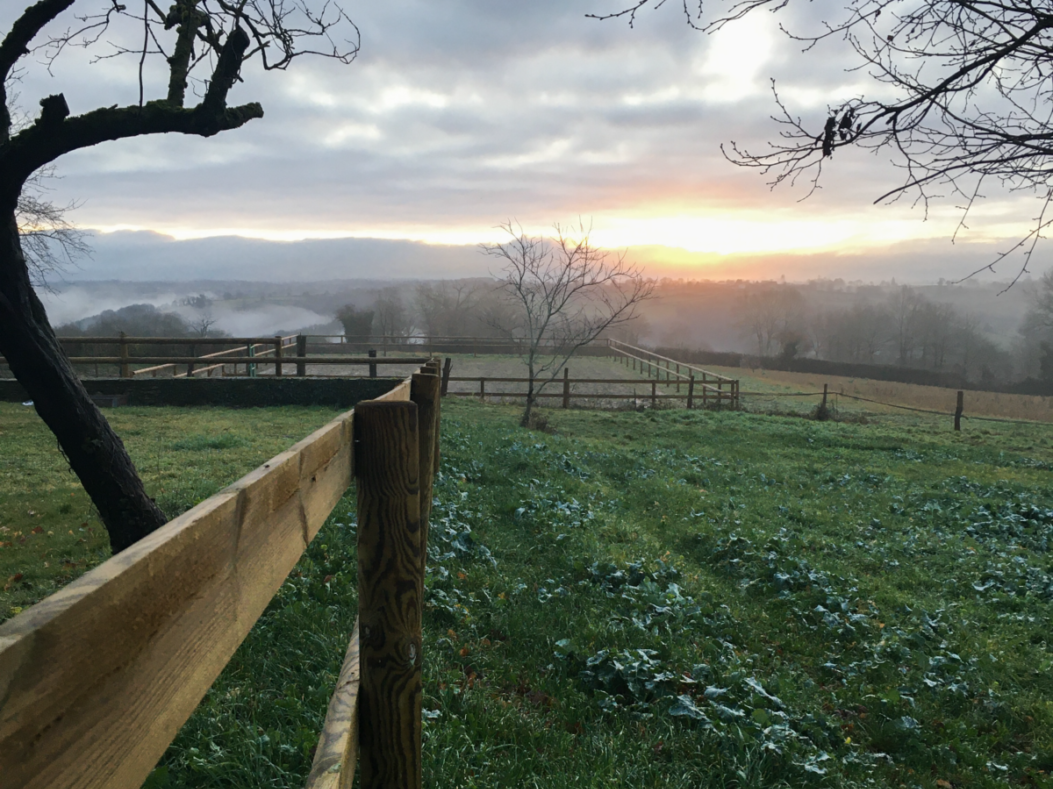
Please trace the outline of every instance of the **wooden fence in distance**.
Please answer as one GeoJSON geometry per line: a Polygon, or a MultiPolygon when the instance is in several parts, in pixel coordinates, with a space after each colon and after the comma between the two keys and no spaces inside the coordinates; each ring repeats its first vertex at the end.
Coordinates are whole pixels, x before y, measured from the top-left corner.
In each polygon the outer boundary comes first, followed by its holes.
{"type": "Polygon", "coordinates": [[[311,789],[349,787],[358,756],[361,786],[369,789],[420,788],[421,612],[431,482],[439,452],[439,383],[437,363],[431,363],[378,400],[359,404],[288,450],[0,627],[0,784],[6,789],[119,789],[139,787],[268,604],[354,478],[358,480],[359,560],[359,616],[329,708],[307,785],[311,789]]]}
{"type": "MultiPolygon", "coordinates": [[[[696,379],[689,376],[683,393],[658,393],[658,386],[666,383],[655,379],[643,381],[627,379],[569,378],[569,368],[564,368],[564,376],[551,382],[546,379],[534,379],[535,400],[560,399],[562,408],[569,408],[572,400],[630,400],[656,408],[659,402],[672,401],[683,401],[687,409],[702,408],[724,408],[733,407],[732,391],[721,391],[714,386],[696,385],[696,379]],[[650,390],[644,394],[634,393],[572,390],[572,385],[589,385],[635,387],[642,384],[650,390]],[[536,392],[539,386],[548,383],[560,383],[562,389],[558,392],[536,392]]],[[[505,391],[487,390],[487,384],[530,383],[530,379],[517,377],[447,376],[443,381],[477,384],[477,390],[465,392],[443,392],[452,396],[498,399],[503,398],[526,399],[526,391],[505,391]]]]}
{"type": "Polygon", "coordinates": [[[674,384],[678,393],[681,383],[685,383],[700,394],[704,407],[708,407],[710,400],[720,407],[725,405],[735,408],[739,408],[739,381],[712,372],[699,367],[664,356],[643,348],[609,338],[607,344],[622,363],[660,381],[663,372],[666,384],[674,384]]]}
{"type": "MultiPolygon", "coordinates": [[[[369,351],[368,355],[356,357],[343,354],[331,355],[307,355],[307,335],[265,337],[196,339],[189,338],[133,337],[122,334],[118,337],[94,337],[60,338],[61,345],[70,349],[67,357],[74,367],[93,366],[97,372],[100,364],[117,370],[118,377],[125,378],[171,373],[175,377],[186,377],[206,374],[210,377],[216,371],[223,375],[255,375],[258,367],[269,367],[274,376],[281,377],[287,367],[294,365],[296,376],[305,376],[307,365],[361,366],[367,368],[369,377],[377,377],[378,366],[425,364],[432,358],[417,349],[419,355],[377,358],[375,350],[369,351]],[[190,355],[134,353],[140,346],[189,348],[190,355]],[[117,355],[76,355],[71,348],[85,346],[114,346],[117,355]],[[228,349],[197,355],[194,348],[200,346],[213,347],[217,345],[231,345],[228,349]],[[182,374],[176,371],[181,365],[187,368],[182,374]]],[[[6,363],[0,356],[0,366],[6,363]]]]}

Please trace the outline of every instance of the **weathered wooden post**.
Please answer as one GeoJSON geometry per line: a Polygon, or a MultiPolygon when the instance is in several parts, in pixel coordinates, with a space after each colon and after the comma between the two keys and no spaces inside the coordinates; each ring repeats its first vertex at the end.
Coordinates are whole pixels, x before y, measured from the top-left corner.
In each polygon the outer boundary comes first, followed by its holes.
{"type": "Polygon", "coordinates": [[[569,409],[570,401],[570,391],[569,372],[569,368],[564,368],[563,392],[562,405],[563,409],[569,409]]]}
{"type": "Polygon", "coordinates": [[[960,390],[957,393],[957,399],[956,408],[954,416],[954,431],[961,431],[961,418],[964,406],[964,392],[960,390]]]}
{"type": "Polygon", "coordinates": [[[485,378],[480,377],[480,386],[479,391],[480,401],[485,400],[485,378]]]}
{"type": "Polygon", "coordinates": [[[358,578],[361,666],[359,699],[360,785],[364,789],[420,789],[422,782],[421,763],[422,631],[423,548],[421,543],[418,408],[413,402],[370,401],[357,405],[354,419],[355,463],[358,497],[358,578]]]}
{"type": "Polygon", "coordinates": [[[445,397],[448,393],[449,380],[450,376],[452,361],[451,357],[446,357],[445,360],[442,373],[441,392],[441,396],[445,397]]]}
{"type": "Polygon", "coordinates": [[[433,367],[427,366],[418,373],[413,374],[411,381],[411,401],[417,405],[419,444],[420,514],[422,563],[421,578],[423,582],[432,502],[434,475],[438,458],[437,447],[439,439],[439,409],[441,382],[433,367]]]}
{"type": "MultiPolygon", "coordinates": [[[[249,377],[253,378],[257,377],[257,365],[254,361],[246,364],[246,372],[249,377]]],[[[247,356],[250,358],[254,358],[256,354],[255,352],[256,348],[255,344],[250,344],[247,348],[247,356]]]]}
{"type": "Polygon", "coordinates": [[[283,363],[282,365],[283,353],[282,338],[279,336],[275,336],[275,356],[277,361],[274,366],[275,372],[275,376],[281,377],[283,372],[283,363]]]}
{"type": "Polygon", "coordinates": [[[693,408],[694,391],[694,383],[695,381],[693,372],[689,374],[688,386],[687,403],[687,409],[690,410],[693,408]]]}
{"type": "Polygon", "coordinates": [[[705,376],[703,376],[702,393],[702,406],[703,410],[708,410],[708,386],[705,381],[705,376]]]}
{"type": "Polygon", "coordinates": [[[119,354],[121,361],[119,372],[120,378],[130,378],[129,351],[126,332],[121,331],[119,341],[119,354]]]}
{"type": "Polygon", "coordinates": [[[821,410],[824,414],[827,410],[828,388],[828,383],[824,383],[823,388],[823,394],[822,399],[821,410]]]}
{"type": "MultiPolygon", "coordinates": [[[[440,466],[441,454],[440,440],[441,422],[441,399],[442,395],[440,382],[439,394],[435,406],[436,411],[434,432],[435,430],[434,450],[433,473],[437,473],[440,466]]],[[[429,362],[437,378],[441,376],[442,372],[441,363],[437,357],[429,362]]],[[[429,499],[429,513],[431,504],[429,499]]]]}
{"type": "Polygon", "coordinates": [[[676,376],[677,374],[676,383],[676,392],[679,393],[680,391],[680,364],[676,362],[676,376]]]}
{"type": "Polygon", "coordinates": [[[651,404],[653,410],[657,407],[657,381],[651,381],[651,404]]]}
{"type": "MultiPolygon", "coordinates": [[[[194,372],[195,368],[195,363],[192,361],[187,364],[187,377],[193,377],[194,372]]],[[[189,347],[190,349],[190,357],[197,357],[197,348],[196,344],[191,343],[189,347]]]]}
{"type": "MultiPolygon", "coordinates": [[[[377,378],[377,366],[374,362],[369,365],[369,378],[377,378]]],[[[376,349],[369,349],[367,353],[368,357],[372,359],[375,359],[377,355],[376,349]]]]}
{"type": "MultiPolygon", "coordinates": [[[[298,334],[296,340],[296,354],[299,360],[306,357],[307,345],[307,336],[303,334],[298,334]]],[[[306,376],[306,363],[302,361],[298,361],[296,374],[299,378],[306,376]]]]}

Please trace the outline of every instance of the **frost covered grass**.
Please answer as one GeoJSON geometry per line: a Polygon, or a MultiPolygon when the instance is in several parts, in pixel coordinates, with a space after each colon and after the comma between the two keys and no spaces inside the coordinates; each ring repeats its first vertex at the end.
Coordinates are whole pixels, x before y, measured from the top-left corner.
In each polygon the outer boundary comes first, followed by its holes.
{"type": "MultiPolygon", "coordinates": [[[[994,425],[954,435],[945,420],[880,417],[862,425],[726,412],[600,412],[547,410],[552,435],[518,428],[519,408],[448,399],[444,406],[443,460],[433,520],[425,616],[425,784],[448,787],[972,787],[1053,786],[1053,683],[1048,624],[1053,612],[1053,429],[994,425]]],[[[165,756],[149,787],[302,786],[357,610],[354,490],[350,491],[165,756]]],[[[122,433],[149,481],[154,429],[170,431],[158,478],[169,492],[183,478],[174,507],[228,484],[258,453],[279,451],[330,417],[321,411],[212,412],[208,426],[192,412],[159,422],[118,409],[122,433]],[[273,421],[267,431],[237,427],[240,414],[273,421]]],[[[19,483],[39,478],[44,519],[87,519],[86,503],[69,494],[53,444],[13,407],[4,406],[1,440],[9,440],[0,521],[29,518],[19,483]]],[[[16,543],[27,567],[48,546],[20,527],[28,542],[16,543]]],[[[24,589],[20,580],[11,588],[24,598],[47,588],[24,589]]]]}
{"type": "MultiPolygon", "coordinates": [[[[111,556],[106,532],[89,499],[57,447],[55,439],[32,408],[16,403],[0,403],[0,623],[60,588],[111,556]]],[[[276,409],[173,408],[122,407],[105,413],[128,449],[149,492],[171,518],[182,513],[328,422],[339,411],[318,407],[295,407],[276,409]]]]}
{"type": "MultiPolygon", "coordinates": [[[[1049,786],[1053,757],[1053,684],[1048,634],[1053,595],[1049,541],[1053,533],[1052,449],[1045,436],[1013,428],[955,435],[940,423],[909,419],[859,425],[731,413],[668,412],[624,413],[549,412],[555,435],[516,428],[517,408],[447,400],[444,404],[443,461],[432,528],[425,622],[425,785],[455,787],[947,787],[1049,786]]],[[[175,743],[151,782],[156,786],[296,786],[305,773],[355,614],[355,522],[351,492],[175,743]]]]}

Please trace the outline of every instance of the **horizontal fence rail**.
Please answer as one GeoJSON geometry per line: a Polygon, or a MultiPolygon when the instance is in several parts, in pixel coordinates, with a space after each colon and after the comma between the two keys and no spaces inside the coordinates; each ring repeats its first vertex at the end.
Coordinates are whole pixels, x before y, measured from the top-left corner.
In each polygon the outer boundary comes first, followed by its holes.
{"type": "MultiPolygon", "coordinates": [[[[242,364],[247,361],[262,365],[294,364],[361,365],[418,365],[430,361],[431,357],[427,356],[401,357],[368,357],[326,356],[260,357],[238,357],[237,362],[242,364]]],[[[173,364],[181,364],[214,361],[214,357],[206,356],[180,356],[176,357],[154,356],[128,357],[99,356],[97,357],[73,357],[70,361],[80,363],[114,364],[128,362],[151,363],[167,362],[173,364]]],[[[231,358],[226,364],[233,364],[235,360],[231,358]]]]}
{"type": "Polygon", "coordinates": [[[377,774],[410,776],[396,785],[420,787],[420,617],[392,626],[362,592],[363,577],[382,588],[414,589],[418,607],[422,596],[425,520],[420,505],[420,490],[430,491],[434,464],[422,464],[419,457],[438,458],[438,362],[432,362],[382,396],[340,416],[262,466],[0,627],[0,784],[5,789],[86,789],[140,786],[268,604],[355,477],[359,479],[360,623],[353,631],[307,784],[310,789],[350,787],[357,754],[363,765],[363,787],[396,786],[376,779],[377,774]],[[392,643],[415,639],[416,681],[396,683],[414,693],[389,693],[388,675],[378,676],[367,657],[375,643],[392,643]],[[417,540],[416,559],[399,564],[390,550],[403,539],[417,540]],[[359,747],[361,732],[381,729],[395,734],[400,747],[370,741],[359,747]],[[363,555],[376,572],[362,573],[363,555]]]}
{"type": "Polygon", "coordinates": [[[713,390],[718,403],[722,403],[726,397],[732,407],[737,408],[739,403],[739,381],[712,372],[619,340],[609,339],[607,344],[620,358],[623,364],[631,364],[634,370],[639,363],[639,370],[660,380],[664,371],[667,383],[673,383],[679,393],[681,383],[686,381],[691,389],[700,386],[704,408],[707,404],[713,390]]]}
{"type": "MultiPolygon", "coordinates": [[[[718,385],[702,384],[690,376],[684,393],[659,393],[657,387],[666,383],[653,379],[631,379],[569,378],[569,368],[564,368],[563,378],[533,380],[533,398],[537,400],[550,399],[562,399],[562,408],[569,408],[571,400],[633,400],[641,403],[650,401],[652,407],[656,407],[659,401],[684,401],[688,410],[700,404],[702,408],[717,407],[731,407],[736,401],[731,390],[722,391],[718,385]],[[572,391],[573,384],[616,386],[637,388],[641,386],[649,388],[649,393],[599,392],[572,391]],[[544,386],[562,384],[562,392],[544,392],[544,386]]],[[[487,384],[503,384],[512,383],[531,384],[531,379],[523,377],[444,376],[443,396],[472,397],[497,399],[502,398],[526,399],[531,396],[527,391],[487,391],[487,384]],[[448,383],[473,383],[477,387],[471,391],[448,391],[448,383]]]]}

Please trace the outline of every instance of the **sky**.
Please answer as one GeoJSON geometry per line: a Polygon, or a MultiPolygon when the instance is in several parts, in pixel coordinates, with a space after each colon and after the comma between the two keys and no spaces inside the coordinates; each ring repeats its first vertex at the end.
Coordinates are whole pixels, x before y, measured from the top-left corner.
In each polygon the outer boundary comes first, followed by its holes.
{"type": "MultiPolygon", "coordinates": [[[[779,23],[799,33],[816,29],[819,4],[793,5],[778,15],[761,11],[710,36],[689,28],[676,1],[641,12],[632,28],[623,20],[600,21],[586,17],[624,8],[621,0],[447,0],[387,0],[383,3],[344,3],[361,32],[361,54],[350,66],[319,58],[298,60],[288,71],[263,73],[249,65],[230,102],[261,101],[266,117],[210,139],[166,135],[107,143],[61,158],[51,199],[80,203],[71,220],[98,233],[96,258],[81,265],[84,278],[198,278],[203,268],[218,278],[257,277],[253,255],[229,255],[230,244],[198,243],[186,274],[178,261],[146,263],[174,243],[233,236],[272,243],[279,257],[301,259],[297,277],[330,279],[346,255],[348,276],[449,276],[487,272],[476,245],[503,239],[498,225],[512,218],[533,234],[584,221],[597,245],[627,249],[655,275],[726,279],[766,277],[925,280],[958,279],[1012,245],[1038,210],[1034,197],[993,194],[974,211],[967,229],[950,241],[961,214],[952,199],[924,210],[907,204],[873,205],[874,198],[897,184],[900,175],[887,160],[860,150],[838,152],[818,192],[805,199],[805,187],[769,189],[765,177],[726,162],[719,147],[731,141],[759,151],[777,134],[770,83],[774,77],[792,109],[819,129],[831,105],[876,88],[853,62],[843,42],[829,41],[807,53],[778,30],[779,23]],[[319,257],[304,240],[335,242],[319,257]]],[[[117,27],[92,50],[68,49],[48,72],[36,54],[27,58],[19,91],[23,109],[35,109],[41,96],[63,92],[74,114],[139,99],[135,60],[102,58],[106,41],[132,41],[133,29],[117,27]]],[[[163,94],[164,73],[146,70],[146,96],[163,94]]],[[[0,6],[0,28],[7,29],[25,1],[0,6]]],[[[72,11],[83,13],[109,5],[103,0],[78,0],[72,11]]],[[[997,276],[1016,273],[1010,263],[997,276]]]]}

